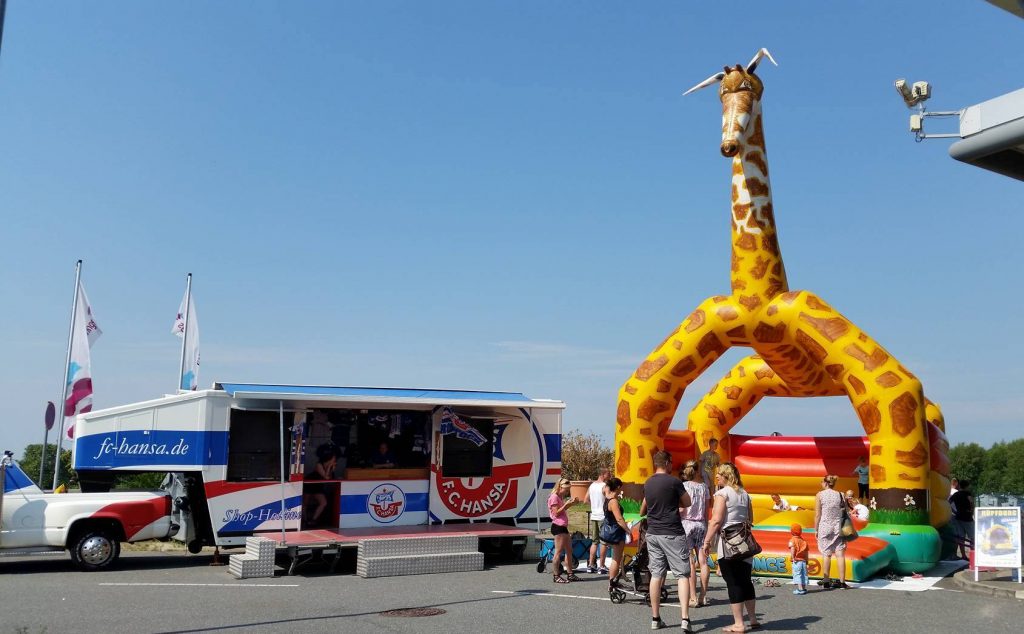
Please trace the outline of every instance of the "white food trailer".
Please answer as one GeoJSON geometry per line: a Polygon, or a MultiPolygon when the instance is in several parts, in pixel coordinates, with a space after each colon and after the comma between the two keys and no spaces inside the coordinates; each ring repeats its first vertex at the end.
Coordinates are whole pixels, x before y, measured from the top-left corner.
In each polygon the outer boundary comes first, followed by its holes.
{"type": "Polygon", "coordinates": [[[103,489],[117,472],[156,471],[172,473],[176,536],[194,552],[203,546],[241,546],[247,536],[263,534],[283,545],[302,542],[302,534],[315,530],[319,536],[379,529],[458,523],[486,523],[540,529],[549,521],[544,502],[561,473],[561,418],[564,402],[532,399],[518,393],[439,390],[217,383],[212,388],[81,414],[75,422],[74,465],[86,489],[103,489]]]}

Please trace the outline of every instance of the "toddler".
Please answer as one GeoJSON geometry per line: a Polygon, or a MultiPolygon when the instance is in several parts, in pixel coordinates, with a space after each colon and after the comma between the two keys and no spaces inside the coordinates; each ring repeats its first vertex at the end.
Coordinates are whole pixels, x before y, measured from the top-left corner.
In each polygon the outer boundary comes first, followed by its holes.
{"type": "Polygon", "coordinates": [[[791,538],[788,544],[791,557],[793,573],[793,580],[797,587],[792,593],[796,595],[803,595],[807,593],[806,587],[808,579],[807,577],[808,543],[801,538],[802,528],[798,522],[791,525],[791,538]]]}

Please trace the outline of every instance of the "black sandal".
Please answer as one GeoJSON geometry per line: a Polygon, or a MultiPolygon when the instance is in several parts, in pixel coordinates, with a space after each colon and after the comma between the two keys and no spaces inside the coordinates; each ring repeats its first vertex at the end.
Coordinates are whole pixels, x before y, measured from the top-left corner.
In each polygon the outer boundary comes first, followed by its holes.
{"type": "Polygon", "coordinates": [[[579,577],[573,573],[569,573],[566,578],[568,582],[576,582],[581,581],[580,577],[579,577]]]}
{"type": "Polygon", "coordinates": [[[570,583],[570,580],[561,576],[562,575],[558,575],[553,577],[553,583],[560,584],[565,584],[570,583]]]}

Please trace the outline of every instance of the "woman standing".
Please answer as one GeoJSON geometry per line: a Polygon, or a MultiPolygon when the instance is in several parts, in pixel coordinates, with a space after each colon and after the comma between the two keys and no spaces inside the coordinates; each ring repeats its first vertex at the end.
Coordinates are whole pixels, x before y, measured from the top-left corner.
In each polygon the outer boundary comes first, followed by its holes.
{"type": "Polygon", "coordinates": [[[699,597],[696,590],[696,575],[692,572],[688,579],[690,590],[690,607],[710,605],[706,596],[710,577],[710,569],[708,565],[708,552],[704,545],[704,541],[707,534],[707,502],[710,498],[708,488],[702,480],[701,470],[697,461],[691,460],[685,464],[681,474],[684,486],[691,499],[691,505],[680,511],[681,519],[686,535],[686,551],[695,557],[694,561],[700,563],[701,589],[699,597]]]}
{"type": "MultiPolygon", "coordinates": [[[[751,524],[753,516],[751,501],[749,496],[742,486],[739,472],[730,461],[720,464],[716,472],[716,478],[719,489],[715,492],[713,511],[704,542],[705,551],[710,549],[712,537],[726,527],[744,523],[751,524]]],[[[719,540],[719,555],[718,564],[727,587],[734,624],[722,631],[731,632],[747,632],[743,617],[744,608],[749,619],[749,629],[756,629],[761,627],[755,612],[756,596],[751,577],[753,562],[753,557],[740,560],[726,560],[721,557],[721,540],[719,540]]]]}
{"type": "Polygon", "coordinates": [[[837,588],[848,589],[849,587],[845,582],[846,573],[844,556],[846,545],[841,532],[843,520],[843,512],[847,502],[843,493],[834,489],[839,476],[827,475],[822,482],[822,490],[817,493],[815,508],[815,526],[818,549],[823,556],[823,579],[817,584],[825,588],[837,588]],[[830,579],[830,565],[833,554],[836,558],[839,575],[838,583],[830,579]]]}
{"type": "Polygon", "coordinates": [[[603,509],[604,517],[600,533],[601,542],[612,549],[612,561],[609,567],[609,590],[615,589],[622,561],[629,528],[623,517],[619,500],[622,485],[622,481],[615,477],[611,477],[605,482],[603,509]]]}
{"type": "Polygon", "coordinates": [[[576,498],[569,498],[570,486],[570,480],[563,478],[558,481],[556,489],[548,498],[549,515],[552,523],[551,530],[554,539],[553,574],[554,583],[567,583],[580,580],[573,572],[571,539],[569,534],[567,508],[578,501],[576,498]],[[564,553],[564,566],[567,576],[561,577],[559,555],[564,553]]]}

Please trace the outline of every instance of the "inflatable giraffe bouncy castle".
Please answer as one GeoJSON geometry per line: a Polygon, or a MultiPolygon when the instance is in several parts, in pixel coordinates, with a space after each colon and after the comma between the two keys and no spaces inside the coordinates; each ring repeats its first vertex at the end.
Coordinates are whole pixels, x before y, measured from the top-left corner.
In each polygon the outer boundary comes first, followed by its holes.
{"type": "Polygon", "coordinates": [[[616,419],[616,475],[629,483],[643,483],[653,472],[651,453],[661,449],[685,389],[731,346],[751,347],[754,353],[740,361],[695,407],[687,419],[697,454],[707,449],[710,439],[718,439],[721,460],[730,460],[730,431],[764,396],[789,397],[846,396],[863,426],[869,445],[872,523],[939,526],[948,522],[948,464],[942,417],[938,407],[925,398],[920,381],[891,354],[821,298],[808,290],[790,290],[779,246],[771,194],[761,106],[763,81],[754,73],[761,59],[775,60],[762,48],[747,66],[728,67],[686,92],[717,85],[723,108],[721,154],[731,160],[731,293],[707,298],[649,354],[620,389],[616,419]]]}

